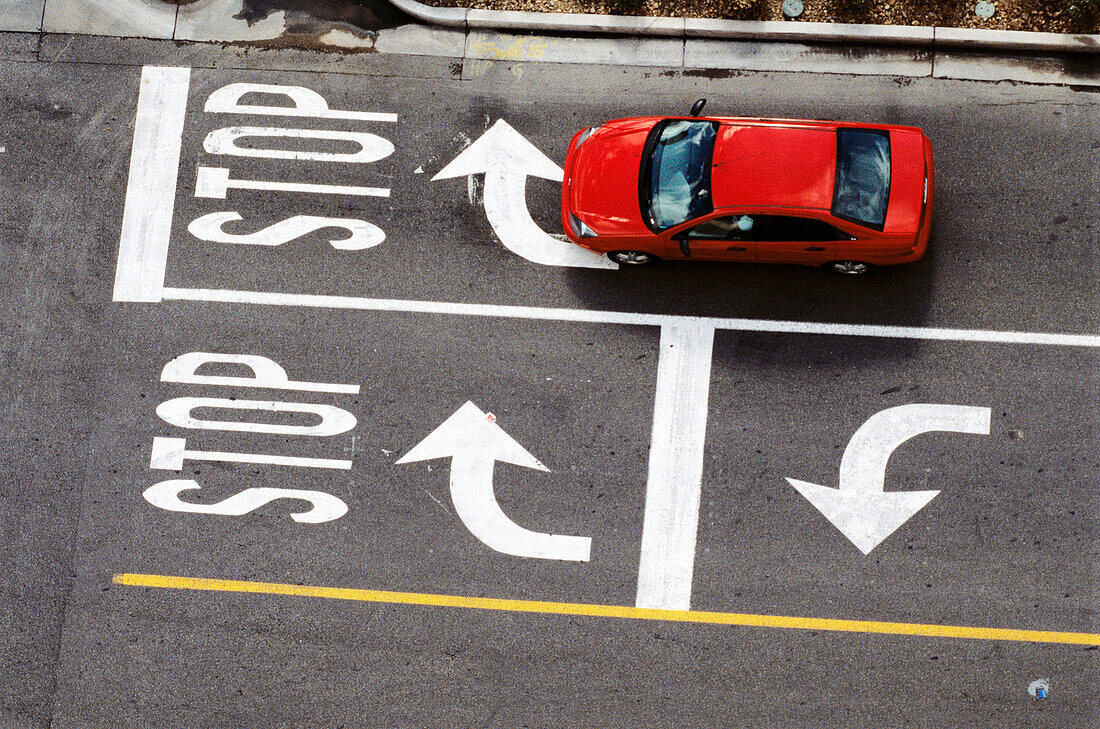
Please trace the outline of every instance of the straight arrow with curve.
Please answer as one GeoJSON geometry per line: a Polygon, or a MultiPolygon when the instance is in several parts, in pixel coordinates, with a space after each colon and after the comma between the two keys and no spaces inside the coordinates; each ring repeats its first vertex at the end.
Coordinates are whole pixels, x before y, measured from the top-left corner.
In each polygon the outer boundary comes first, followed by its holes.
{"type": "Polygon", "coordinates": [[[526,202],[526,180],[529,175],[562,182],[564,171],[501,118],[431,179],[437,180],[481,174],[485,174],[484,205],[489,223],[504,246],[516,254],[532,262],[552,266],[617,269],[618,265],[603,256],[550,236],[537,225],[532,218],[526,202]]]}
{"type": "Polygon", "coordinates": [[[940,491],[884,492],[886,466],[891,455],[903,442],[926,432],[941,431],[988,435],[990,428],[990,408],[935,404],[910,404],[880,411],[867,420],[854,434],[845,449],[840,465],[839,488],[831,488],[790,478],[785,479],[866,555],[938,495],[940,491]]]}
{"type": "Polygon", "coordinates": [[[500,461],[543,471],[548,469],[471,402],[467,403],[395,463],[400,464],[451,457],[450,491],[455,510],[463,523],[475,537],[496,551],[515,556],[573,561],[589,561],[591,538],[535,532],[521,527],[504,514],[495,497],[493,481],[495,462],[500,461]]]}

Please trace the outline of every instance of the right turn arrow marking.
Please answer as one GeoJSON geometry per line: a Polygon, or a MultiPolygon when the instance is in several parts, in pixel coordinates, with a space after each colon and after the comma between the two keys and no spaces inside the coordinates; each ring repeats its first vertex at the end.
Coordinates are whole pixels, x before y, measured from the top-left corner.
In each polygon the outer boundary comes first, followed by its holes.
{"type": "Polygon", "coordinates": [[[941,492],[937,491],[884,492],[885,472],[889,457],[902,443],[921,433],[940,431],[988,435],[990,427],[990,408],[934,404],[911,404],[892,408],[876,413],[857,430],[845,449],[840,466],[839,488],[830,488],[790,478],[785,479],[866,555],[941,492]]]}
{"type": "Polygon", "coordinates": [[[544,471],[548,469],[471,402],[467,402],[454,414],[395,463],[400,464],[451,457],[450,492],[458,516],[473,535],[492,549],[507,554],[524,557],[577,561],[589,561],[591,538],[559,535],[530,531],[513,522],[501,509],[495,497],[493,478],[495,462],[500,461],[544,471]]]}
{"type": "Polygon", "coordinates": [[[533,220],[527,206],[525,189],[527,176],[535,176],[561,182],[564,174],[561,168],[503,120],[498,120],[493,126],[431,179],[436,180],[480,174],[485,174],[484,208],[491,226],[505,247],[523,258],[542,265],[607,269],[617,269],[618,265],[607,258],[566,241],[555,239],[540,228],[533,220]]]}

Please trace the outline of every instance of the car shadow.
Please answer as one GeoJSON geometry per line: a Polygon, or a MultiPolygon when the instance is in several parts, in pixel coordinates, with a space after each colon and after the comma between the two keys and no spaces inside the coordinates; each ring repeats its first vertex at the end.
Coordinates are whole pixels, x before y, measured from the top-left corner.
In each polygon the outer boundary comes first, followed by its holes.
{"type": "MultiPolygon", "coordinates": [[[[841,276],[824,269],[790,265],[660,261],[648,266],[622,267],[618,272],[571,268],[567,280],[574,294],[592,309],[636,313],[817,323],[925,327],[934,286],[936,265],[935,229],[926,256],[914,264],[874,269],[865,276],[841,276]]],[[[791,335],[732,330],[733,336],[716,337],[716,355],[743,351],[744,347],[759,353],[776,348],[771,344],[791,335]]],[[[910,356],[920,340],[891,338],[889,346],[859,347],[867,356],[901,358],[910,356]]]]}

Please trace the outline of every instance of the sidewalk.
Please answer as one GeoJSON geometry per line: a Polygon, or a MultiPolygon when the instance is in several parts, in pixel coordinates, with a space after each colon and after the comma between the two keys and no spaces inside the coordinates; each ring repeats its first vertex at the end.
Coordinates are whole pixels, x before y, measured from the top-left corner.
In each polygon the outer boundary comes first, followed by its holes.
{"type": "Polygon", "coordinates": [[[38,36],[0,40],[0,57],[16,58],[32,52],[33,38],[56,33],[201,42],[248,43],[326,51],[355,51],[462,59],[475,65],[489,62],[522,63],[575,63],[659,67],[690,75],[718,77],[744,71],[840,73],[1035,83],[1100,88],[1100,37],[884,26],[636,18],[486,11],[431,7],[409,0],[377,0],[369,27],[278,10],[250,24],[240,17],[245,0],[202,0],[181,6],[161,0],[0,0],[0,30],[38,36]]]}

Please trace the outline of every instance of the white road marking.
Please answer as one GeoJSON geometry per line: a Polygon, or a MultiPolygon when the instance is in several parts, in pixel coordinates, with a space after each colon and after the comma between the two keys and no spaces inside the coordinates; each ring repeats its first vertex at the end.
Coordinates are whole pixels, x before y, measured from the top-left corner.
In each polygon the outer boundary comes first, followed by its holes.
{"type": "Polygon", "coordinates": [[[243,220],[238,212],[216,212],[199,217],[188,225],[189,232],[197,238],[211,242],[245,245],[278,246],[314,232],[328,228],[343,228],[350,236],[346,238],[329,240],[330,244],[337,250],[364,250],[380,244],[385,240],[385,231],[370,223],[356,219],[333,218],[303,215],[292,216],[252,233],[242,234],[224,232],[223,224],[243,220]]]}
{"type": "Polygon", "coordinates": [[[319,404],[203,397],[179,397],[161,403],[156,409],[156,414],[167,423],[178,427],[192,429],[326,437],[338,435],[353,429],[357,422],[355,416],[346,410],[331,405],[319,404]],[[288,413],[307,413],[320,417],[321,423],[307,426],[276,423],[259,423],[197,419],[191,415],[193,410],[202,408],[288,413]]]}
{"type": "Polygon", "coordinates": [[[610,269],[618,269],[617,265],[605,257],[549,235],[534,222],[527,206],[525,190],[527,177],[531,175],[562,182],[563,170],[503,120],[498,120],[491,128],[433,177],[432,181],[464,176],[469,177],[468,190],[471,202],[475,200],[473,176],[485,173],[483,201],[487,217],[495,233],[505,247],[523,258],[542,265],[610,269]]]}
{"type": "Polygon", "coordinates": [[[892,453],[907,440],[924,433],[939,431],[988,435],[990,428],[990,408],[934,404],[909,404],[874,413],[854,434],[845,449],[840,465],[839,488],[830,488],[790,478],[785,479],[808,500],[861,551],[866,555],[941,492],[935,491],[884,492],[887,463],[892,453]]]}
{"type": "Polygon", "coordinates": [[[150,461],[150,469],[180,471],[186,461],[228,462],[312,468],[350,470],[354,463],[350,460],[328,459],[228,452],[186,450],[186,439],[154,437],[150,461]]]}
{"type": "Polygon", "coordinates": [[[690,610],[691,590],[697,533],[706,426],[708,414],[714,327],[697,322],[662,326],[653,421],[636,604],[639,608],[690,610]]]}
{"type": "Polygon", "coordinates": [[[254,190],[316,194],[333,194],[382,197],[390,197],[390,189],[382,188],[305,183],[291,183],[275,181],[245,180],[231,179],[228,168],[214,168],[202,166],[197,169],[195,197],[225,199],[228,189],[254,190]]]}
{"type": "Polygon", "coordinates": [[[113,300],[123,302],[156,302],[161,300],[178,176],[179,160],[190,76],[190,68],[145,67],[142,73],[115,281],[113,300]]]}
{"type": "Polygon", "coordinates": [[[755,319],[700,317],[591,310],[354,297],[215,289],[189,289],[165,287],[162,298],[169,300],[357,310],[439,314],[625,325],[660,326],[695,323],[720,330],[921,340],[1100,348],[1100,335],[1081,334],[845,324],[755,319]]]}
{"type": "Polygon", "coordinates": [[[500,461],[543,471],[548,469],[471,402],[467,403],[395,463],[400,464],[451,457],[450,492],[458,516],[471,533],[490,548],[502,553],[522,557],[575,561],[589,561],[591,538],[534,532],[515,523],[504,513],[496,499],[493,482],[495,462],[500,461]]]}
{"type": "Polygon", "coordinates": [[[363,164],[376,162],[394,153],[394,144],[388,140],[370,133],[339,130],[313,130],[309,129],[238,126],[217,129],[209,133],[204,141],[204,150],[211,154],[286,160],[355,163],[363,164]],[[358,152],[334,152],[244,147],[238,145],[237,140],[250,137],[335,140],[355,143],[359,148],[358,152]]]}
{"type": "Polygon", "coordinates": [[[399,120],[397,114],[385,113],[330,110],[326,101],[319,93],[305,87],[250,83],[234,83],[221,88],[211,94],[205,105],[204,111],[210,113],[230,113],[258,115],[306,117],[363,121],[374,121],[395,123],[399,120]],[[289,98],[293,102],[293,106],[244,105],[239,103],[241,98],[248,93],[279,95],[289,98]]]}
{"type": "Polygon", "coordinates": [[[195,504],[179,500],[179,493],[188,490],[197,490],[202,487],[195,481],[188,479],[174,479],[155,484],[144,491],[143,498],[155,506],[169,511],[212,515],[241,516],[278,499],[294,499],[308,501],[313,506],[309,511],[290,514],[291,518],[300,523],[321,523],[337,519],[346,514],[348,508],[342,500],[329,494],[317,491],[268,487],[248,488],[220,502],[213,504],[195,504]]]}
{"type": "Polygon", "coordinates": [[[161,381],[185,384],[216,385],[291,390],[305,392],[319,392],[345,394],[359,394],[360,385],[291,381],[283,367],[269,358],[257,355],[192,352],[178,356],[166,364],[161,373],[161,381]],[[251,377],[204,375],[197,374],[198,368],[209,364],[236,364],[246,366],[253,371],[251,377]]]}

